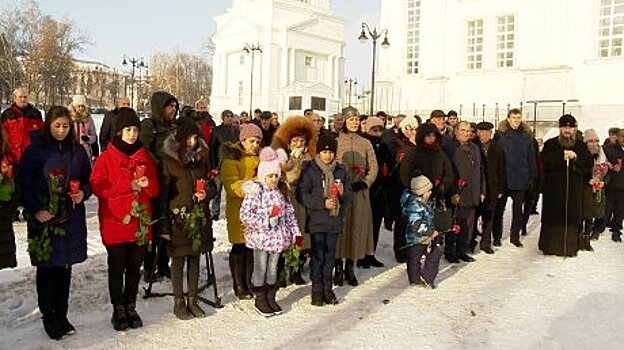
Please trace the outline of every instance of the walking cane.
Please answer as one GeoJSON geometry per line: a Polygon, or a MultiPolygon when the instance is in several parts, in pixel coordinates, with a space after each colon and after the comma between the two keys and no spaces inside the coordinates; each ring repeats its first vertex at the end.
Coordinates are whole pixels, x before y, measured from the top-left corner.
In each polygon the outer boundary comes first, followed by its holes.
{"type": "Polygon", "coordinates": [[[568,219],[569,197],[569,166],[570,160],[566,158],[566,179],[565,202],[565,208],[564,221],[565,219],[564,228],[564,235],[563,239],[564,253],[564,259],[568,258],[567,257],[567,245],[568,223],[568,219]]]}

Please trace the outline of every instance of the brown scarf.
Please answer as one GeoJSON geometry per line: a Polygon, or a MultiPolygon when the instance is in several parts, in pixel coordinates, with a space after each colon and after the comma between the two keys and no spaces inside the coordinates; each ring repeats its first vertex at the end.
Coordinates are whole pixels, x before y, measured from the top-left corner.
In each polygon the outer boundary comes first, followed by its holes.
{"type": "MultiPolygon", "coordinates": [[[[331,191],[331,187],[335,181],[333,173],[337,165],[335,158],[329,165],[320,160],[320,154],[317,154],[314,159],[317,165],[323,173],[323,183],[324,199],[332,198],[331,191]]],[[[330,216],[337,216],[340,208],[340,204],[339,201],[336,201],[336,205],[334,209],[330,211],[330,216]]]]}

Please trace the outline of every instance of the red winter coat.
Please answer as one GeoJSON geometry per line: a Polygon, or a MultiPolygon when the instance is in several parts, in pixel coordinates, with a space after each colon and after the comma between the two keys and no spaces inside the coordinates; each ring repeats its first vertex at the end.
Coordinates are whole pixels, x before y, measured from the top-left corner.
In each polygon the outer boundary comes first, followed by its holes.
{"type": "Polygon", "coordinates": [[[22,109],[14,104],[2,113],[2,122],[8,134],[8,141],[10,149],[10,159],[12,164],[18,164],[25,149],[30,143],[30,131],[41,129],[45,126],[40,112],[36,108],[29,104],[22,109]]]}
{"type": "MultiPolygon", "coordinates": [[[[136,198],[131,186],[131,182],[137,165],[145,165],[145,175],[150,183],[138,193],[138,202],[146,205],[151,216],[152,210],[149,199],[158,196],[159,186],[155,163],[144,148],[140,149],[131,156],[126,155],[120,151],[111,143],[95,162],[91,175],[90,181],[93,192],[99,199],[99,208],[98,212],[102,242],[107,246],[128,242],[136,242],[135,234],[139,226],[139,218],[132,216],[129,224],[124,224],[123,220],[132,210],[131,204],[136,198]]],[[[151,228],[148,234],[148,239],[151,239],[151,228]]]]}

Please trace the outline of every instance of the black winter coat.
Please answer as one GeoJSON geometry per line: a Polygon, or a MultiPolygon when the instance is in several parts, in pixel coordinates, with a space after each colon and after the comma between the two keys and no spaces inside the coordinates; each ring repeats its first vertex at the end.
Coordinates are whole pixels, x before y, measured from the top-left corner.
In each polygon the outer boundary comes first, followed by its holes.
{"type": "MultiPolygon", "coordinates": [[[[614,166],[618,164],[618,161],[624,164],[624,150],[619,144],[615,143],[616,144],[610,144],[604,147],[604,151],[608,161],[614,166]]],[[[606,188],[611,189],[624,190],[624,170],[616,173],[613,169],[608,172],[608,174],[606,177],[606,188]]]]}
{"type": "Polygon", "coordinates": [[[100,150],[103,152],[105,151],[108,145],[113,139],[115,135],[115,128],[117,117],[118,108],[114,108],[116,109],[110,111],[105,114],[100,130],[99,135],[100,150]]]}
{"type": "Polygon", "coordinates": [[[502,146],[504,155],[505,177],[505,187],[509,190],[527,190],[531,181],[537,177],[535,152],[533,141],[528,125],[522,123],[519,128],[515,130],[510,127],[508,122],[505,120],[499,124],[498,130],[493,139],[502,146]]]}
{"type": "Polygon", "coordinates": [[[485,148],[481,142],[477,140],[475,144],[479,147],[484,164],[486,183],[487,184],[484,204],[486,209],[493,210],[496,204],[498,196],[505,193],[504,180],[504,169],[503,152],[500,145],[492,141],[489,142],[487,154],[484,152],[485,148]]]}
{"type": "MultiPolygon", "coordinates": [[[[461,179],[466,180],[467,184],[460,193],[460,198],[459,207],[475,207],[480,205],[481,201],[480,196],[486,194],[486,184],[482,159],[479,149],[474,143],[468,142],[461,146],[457,139],[444,141],[443,149],[451,161],[456,179],[461,179]]],[[[451,194],[455,194],[459,192],[457,185],[452,187],[451,194]]]]}
{"type": "Polygon", "coordinates": [[[296,193],[297,199],[306,209],[306,218],[307,230],[310,234],[319,233],[342,233],[344,226],[345,209],[352,199],[353,193],[349,185],[350,181],[348,173],[344,165],[338,164],[334,171],[334,179],[340,179],[344,187],[344,192],[340,199],[340,213],[334,217],[329,215],[330,211],[325,208],[325,200],[323,184],[323,172],[313,159],[302,164],[302,171],[296,193]]]}
{"type": "Polygon", "coordinates": [[[234,143],[239,142],[239,131],[236,127],[222,124],[213,129],[211,133],[209,145],[210,161],[211,169],[220,169],[221,151],[221,146],[227,142],[234,143]]]}

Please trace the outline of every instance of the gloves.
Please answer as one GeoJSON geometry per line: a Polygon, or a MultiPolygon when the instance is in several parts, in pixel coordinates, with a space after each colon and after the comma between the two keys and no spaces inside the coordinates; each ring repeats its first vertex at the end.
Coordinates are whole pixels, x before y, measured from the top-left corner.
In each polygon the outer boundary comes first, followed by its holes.
{"type": "Polygon", "coordinates": [[[83,135],[82,137],[81,135],[81,140],[85,142],[89,142],[90,139],[88,135],[83,135]]]}
{"type": "Polygon", "coordinates": [[[353,183],[351,186],[353,191],[356,192],[364,190],[368,188],[368,186],[366,182],[362,181],[360,181],[353,183]]]}

